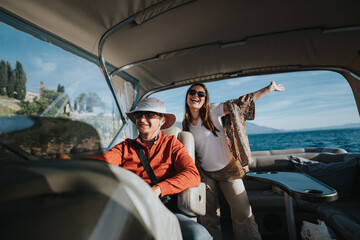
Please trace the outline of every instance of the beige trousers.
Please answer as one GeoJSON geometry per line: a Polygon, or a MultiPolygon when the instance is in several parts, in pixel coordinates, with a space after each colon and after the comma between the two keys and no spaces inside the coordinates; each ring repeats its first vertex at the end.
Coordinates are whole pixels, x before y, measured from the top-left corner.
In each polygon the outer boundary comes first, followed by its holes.
{"type": "Polygon", "coordinates": [[[236,240],[245,239],[250,240],[261,239],[261,237],[250,206],[245,188],[242,179],[236,177],[225,180],[223,179],[224,175],[217,172],[204,172],[203,177],[209,187],[206,193],[206,215],[201,217],[201,222],[208,231],[213,236],[214,240],[221,240],[220,218],[218,214],[219,209],[218,192],[218,185],[223,193],[230,207],[234,237],[236,240]]]}

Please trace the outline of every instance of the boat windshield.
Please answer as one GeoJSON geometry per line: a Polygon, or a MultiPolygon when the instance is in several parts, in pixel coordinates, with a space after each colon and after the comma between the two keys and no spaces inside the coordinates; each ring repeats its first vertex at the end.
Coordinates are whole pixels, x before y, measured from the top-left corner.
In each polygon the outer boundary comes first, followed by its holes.
{"type": "MultiPolygon", "coordinates": [[[[360,122],[354,97],[350,86],[342,75],[332,71],[320,70],[294,72],[243,77],[205,83],[209,93],[210,103],[218,103],[237,98],[247,93],[256,91],[266,86],[272,81],[283,84],[285,88],[285,92],[272,92],[256,102],[255,119],[251,121],[246,121],[247,131],[249,138],[251,150],[256,151],[286,149],[302,147],[333,148],[342,148],[349,152],[360,152],[359,146],[360,122]]],[[[165,102],[168,110],[176,115],[177,119],[176,126],[182,128],[181,123],[184,118],[186,92],[189,86],[168,90],[156,93],[150,96],[156,97],[165,102]]]]}
{"type": "MultiPolygon", "coordinates": [[[[16,29],[10,26],[0,22],[0,61],[0,116],[20,116],[45,117],[75,120],[86,123],[95,128],[101,139],[101,147],[104,152],[111,144],[113,145],[132,133],[131,124],[118,137],[118,132],[124,124],[120,114],[119,109],[98,65],[85,59],[16,29]]],[[[132,107],[136,94],[136,89],[133,84],[115,75],[112,79],[112,84],[122,112],[126,112],[132,107]]]]}

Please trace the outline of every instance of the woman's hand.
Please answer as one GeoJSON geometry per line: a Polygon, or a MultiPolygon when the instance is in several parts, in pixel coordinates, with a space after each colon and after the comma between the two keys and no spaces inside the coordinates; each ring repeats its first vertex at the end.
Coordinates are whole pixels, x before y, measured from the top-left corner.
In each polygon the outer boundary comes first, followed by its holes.
{"type": "Polygon", "coordinates": [[[265,96],[271,92],[276,91],[285,91],[285,87],[281,84],[276,84],[275,81],[272,81],[268,86],[253,93],[253,97],[254,101],[256,101],[265,96]]]}
{"type": "Polygon", "coordinates": [[[275,81],[272,81],[269,86],[270,91],[285,91],[285,87],[281,84],[276,84],[275,81]]]}

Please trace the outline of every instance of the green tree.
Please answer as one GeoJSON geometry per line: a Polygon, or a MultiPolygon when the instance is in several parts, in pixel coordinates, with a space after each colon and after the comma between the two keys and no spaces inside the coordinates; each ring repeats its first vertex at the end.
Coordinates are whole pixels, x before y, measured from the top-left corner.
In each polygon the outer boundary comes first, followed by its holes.
{"type": "Polygon", "coordinates": [[[95,110],[92,108],[97,107],[104,107],[105,105],[101,100],[101,98],[95,93],[91,93],[85,94],[87,93],[82,93],[76,98],[77,102],[76,103],[79,108],[79,112],[83,112],[84,111],[88,112],[92,112],[95,110]]]}
{"type": "Polygon", "coordinates": [[[53,91],[55,90],[48,89],[44,89],[43,95],[42,97],[48,101],[50,103],[57,99],[57,97],[62,93],[58,92],[53,91]]]}
{"type": "Polygon", "coordinates": [[[79,107],[79,112],[81,112],[85,111],[85,105],[86,95],[85,93],[81,93],[77,98],[77,100],[79,107]]]}
{"type": "Polygon", "coordinates": [[[11,69],[6,89],[7,91],[8,96],[12,98],[15,96],[15,89],[16,75],[15,71],[12,71],[11,69]]]}
{"type": "Polygon", "coordinates": [[[56,92],[53,90],[48,89],[44,89],[43,94],[43,95],[40,100],[40,102],[45,104],[46,102],[46,108],[42,110],[39,114],[43,113],[47,108],[46,115],[48,116],[52,116],[56,114],[57,113],[59,109],[57,106],[57,104],[55,104],[48,109],[48,106],[52,103],[58,98],[61,93],[57,92],[56,92]]]}
{"type": "Polygon", "coordinates": [[[58,83],[57,92],[61,92],[61,93],[65,92],[65,87],[63,85],[59,84],[58,83]]]}
{"type": "Polygon", "coordinates": [[[63,117],[68,118],[68,116],[63,113],[63,107],[69,100],[68,96],[63,93],[57,92],[53,90],[48,89],[44,89],[43,94],[40,99],[36,99],[32,102],[26,102],[22,101],[19,105],[22,109],[16,112],[17,115],[36,116],[42,116],[63,117]]]}
{"type": "Polygon", "coordinates": [[[18,60],[16,63],[15,74],[16,72],[16,80],[14,86],[14,91],[16,92],[15,97],[15,98],[20,100],[24,100],[26,95],[26,75],[23,69],[22,65],[18,60]]]}
{"type": "Polygon", "coordinates": [[[8,74],[8,78],[9,80],[12,73],[12,68],[10,62],[7,61],[6,64],[8,74]]]}
{"type": "Polygon", "coordinates": [[[78,103],[77,105],[77,100],[75,100],[74,104],[74,108],[75,112],[77,109],[78,103]]]}
{"type": "Polygon", "coordinates": [[[46,89],[45,89],[43,94],[42,99],[46,100],[49,104],[49,108],[47,108],[43,115],[50,116],[58,116],[62,114],[60,113],[65,113],[65,108],[66,104],[70,102],[69,96],[67,94],[60,92],[55,92],[54,90],[46,89]]]}
{"type": "Polygon", "coordinates": [[[50,105],[47,99],[41,98],[38,101],[36,98],[36,100],[30,103],[30,102],[21,101],[18,105],[22,108],[20,110],[16,112],[17,115],[34,116],[38,116],[43,112],[44,112],[46,108],[50,105]]]}
{"type": "Polygon", "coordinates": [[[0,65],[0,95],[6,95],[7,93],[6,89],[8,81],[8,71],[6,63],[4,60],[1,60],[0,65]]]}
{"type": "Polygon", "coordinates": [[[101,101],[99,97],[98,97],[96,93],[89,93],[86,98],[86,111],[89,112],[93,112],[93,107],[97,105],[97,101],[101,101]]]}

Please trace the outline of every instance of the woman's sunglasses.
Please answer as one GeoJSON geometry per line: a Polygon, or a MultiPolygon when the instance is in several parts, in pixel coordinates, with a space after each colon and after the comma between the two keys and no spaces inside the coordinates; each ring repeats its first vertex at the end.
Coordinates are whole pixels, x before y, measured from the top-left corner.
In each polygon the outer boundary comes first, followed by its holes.
{"type": "Polygon", "coordinates": [[[144,116],[145,116],[146,119],[151,119],[155,117],[155,115],[162,117],[163,117],[163,115],[159,113],[154,112],[142,111],[138,111],[140,112],[135,112],[134,114],[134,118],[137,119],[141,119],[143,115],[144,116]]]}
{"type": "Polygon", "coordinates": [[[188,93],[192,96],[194,96],[196,94],[201,98],[206,96],[205,92],[201,91],[191,90],[190,89],[188,93]]]}

